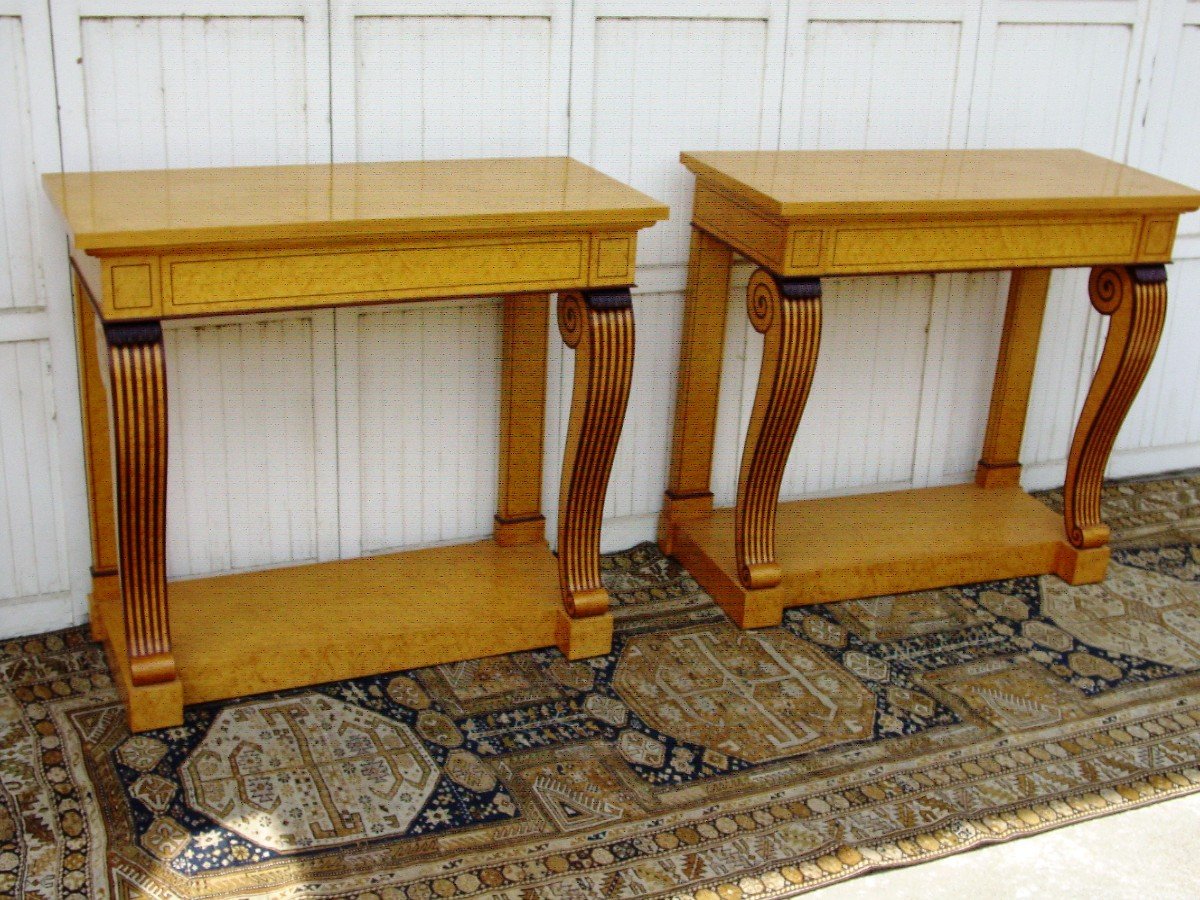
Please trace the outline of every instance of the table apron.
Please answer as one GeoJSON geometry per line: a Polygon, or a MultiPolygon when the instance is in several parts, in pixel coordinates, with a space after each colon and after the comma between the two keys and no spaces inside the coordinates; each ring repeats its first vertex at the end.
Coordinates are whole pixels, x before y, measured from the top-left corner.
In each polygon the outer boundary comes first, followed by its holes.
{"type": "Polygon", "coordinates": [[[512,237],[479,237],[447,241],[413,241],[398,244],[311,248],[189,250],[139,255],[124,254],[100,257],[98,266],[80,267],[94,295],[101,297],[101,312],[105,321],[249,313],[271,310],[471,296],[488,296],[624,285],[633,282],[636,232],[566,232],[554,234],[512,237]]]}
{"type": "Polygon", "coordinates": [[[776,217],[704,184],[697,187],[693,224],[781,277],[814,277],[844,275],[899,274],[1022,268],[1054,268],[1170,261],[1177,216],[1120,212],[1097,215],[1041,214],[882,220],[800,221],[776,217]]]}

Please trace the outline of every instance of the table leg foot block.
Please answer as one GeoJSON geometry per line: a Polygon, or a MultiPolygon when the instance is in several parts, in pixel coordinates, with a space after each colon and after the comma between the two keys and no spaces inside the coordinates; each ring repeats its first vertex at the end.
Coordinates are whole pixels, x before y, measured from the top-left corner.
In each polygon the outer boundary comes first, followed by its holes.
{"type": "MultiPolygon", "coordinates": [[[[716,562],[717,558],[732,556],[729,546],[710,552],[699,544],[683,523],[675,522],[669,528],[663,527],[662,534],[669,533],[672,545],[671,555],[681,563],[737,626],[746,630],[781,625],[786,596],[782,585],[768,588],[748,589],[725,567],[716,562]]],[[[721,527],[719,532],[726,534],[733,529],[721,527]]]]}
{"type": "Polygon", "coordinates": [[[1110,547],[1106,545],[1100,547],[1080,549],[1064,542],[1057,549],[1053,572],[1069,584],[1074,585],[1094,584],[1104,580],[1111,554],[1110,547]]]}
{"type": "Polygon", "coordinates": [[[502,547],[520,546],[545,541],[545,518],[541,515],[524,519],[507,520],[496,516],[493,536],[496,544],[502,547]]]}
{"type": "Polygon", "coordinates": [[[119,603],[119,580],[117,574],[93,576],[92,585],[92,591],[88,597],[90,636],[93,641],[101,642],[108,638],[101,609],[105,604],[119,603]]]}
{"type": "Polygon", "coordinates": [[[664,514],[659,515],[657,530],[656,543],[663,555],[668,556],[674,555],[674,523],[664,514]]]}
{"type": "Polygon", "coordinates": [[[579,618],[569,617],[564,610],[559,610],[556,629],[556,642],[559,649],[568,659],[575,660],[608,654],[612,650],[613,620],[611,613],[579,618]]]}
{"type": "Polygon", "coordinates": [[[90,594],[89,597],[89,635],[91,640],[95,642],[103,642],[105,639],[105,634],[102,623],[95,611],[95,602],[90,594]]]}
{"type": "Polygon", "coordinates": [[[113,680],[126,706],[130,730],[135,733],[152,729],[177,726],[183,723],[183,683],[178,677],[152,684],[134,685],[132,681],[121,611],[119,592],[114,592],[110,598],[99,589],[101,582],[97,579],[93,595],[94,607],[93,629],[98,627],[104,635],[105,652],[113,680]]]}
{"type": "Polygon", "coordinates": [[[709,493],[680,497],[675,497],[668,493],[664,496],[662,509],[659,519],[657,542],[664,555],[673,555],[676,523],[692,519],[705,518],[713,513],[713,495],[709,493]]]}
{"type": "Polygon", "coordinates": [[[751,629],[779,626],[782,622],[783,612],[783,596],[775,587],[761,590],[722,593],[714,597],[725,613],[740,629],[751,629]]]}
{"type": "Polygon", "coordinates": [[[183,721],[183,697],[182,682],[177,678],[171,681],[156,684],[130,687],[127,701],[131,731],[136,732],[181,725],[183,721]]]}

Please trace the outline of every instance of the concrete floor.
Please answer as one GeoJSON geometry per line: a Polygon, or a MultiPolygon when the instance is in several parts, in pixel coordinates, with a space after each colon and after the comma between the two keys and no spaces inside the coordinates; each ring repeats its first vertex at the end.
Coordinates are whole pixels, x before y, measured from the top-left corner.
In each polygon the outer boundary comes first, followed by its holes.
{"type": "Polygon", "coordinates": [[[1049,831],[1043,834],[986,847],[907,868],[879,872],[828,887],[815,894],[821,900],[955,900],[973,898],[1082,898],[1102,900],[1183,900],[1200,897],[1200,793],[1049,831]]]}

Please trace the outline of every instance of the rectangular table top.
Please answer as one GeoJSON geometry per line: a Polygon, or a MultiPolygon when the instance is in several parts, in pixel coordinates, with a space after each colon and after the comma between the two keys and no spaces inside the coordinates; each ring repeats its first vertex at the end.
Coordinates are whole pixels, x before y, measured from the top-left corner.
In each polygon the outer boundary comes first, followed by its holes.
{"type": "Polygon", "coordinates": [[[569,157],[424,161],[50,174],[43,176],[46,190],[65,219],[76,249],[86,251],[149,249],[218,244],[250,245],[263,242],[317,243],[333,240],[377,239],[451,233],[502,233],[588,229],[637,229],[667,217],[667,206],[569,157]]]}
{"type": "Polygon", "coordinates": [[[1132,212],[1184,212],[1200,208],[1200,192],[1119,163],[1075,149],[1031,149],[1027,150],[979,150],[684,152],[680,159],[694,173],[772,215],[784,218],[831,216],[918,216],[1132,212]]]}

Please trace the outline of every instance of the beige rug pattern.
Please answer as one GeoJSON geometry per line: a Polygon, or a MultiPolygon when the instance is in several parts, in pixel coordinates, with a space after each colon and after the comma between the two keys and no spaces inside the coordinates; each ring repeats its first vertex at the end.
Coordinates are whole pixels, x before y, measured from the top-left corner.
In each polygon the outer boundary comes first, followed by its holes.
{"type": "Polygon", "coordinates": [[[39,897],[385,897],[406,898],[785,897],[869,869],[918,861],[1200,789],[1200,473],[1113,484],[1105,493],[1105,514],[1118,538],[1109,579],[1102,585],[1072,588],[1051,576],[790,610],[783,627],[743,633],[730,624],[685,571],[647,544],[605,559],[605,579],[617,598],[617,638],[610,656],[570,664],[551,649],[189,708],[184,726],[130,736],[99,648],[79,629],[0,643],[0,895],[39,897]]]}

